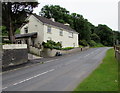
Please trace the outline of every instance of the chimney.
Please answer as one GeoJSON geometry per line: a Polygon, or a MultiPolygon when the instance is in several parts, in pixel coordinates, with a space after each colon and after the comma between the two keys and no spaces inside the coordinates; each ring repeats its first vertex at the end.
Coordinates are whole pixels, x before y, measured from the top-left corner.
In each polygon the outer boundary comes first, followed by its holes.
{"type": "Polygon", "coordinates": [[[51,19],[54,23],[55,21],[55,19],[54,18],[50,18],[50,21],[51,19]]]}
{"type": "Polygon", "coordinates": [[[63,24],[66,26],[70,26],[71,25],[67,23],[63,24]]]}

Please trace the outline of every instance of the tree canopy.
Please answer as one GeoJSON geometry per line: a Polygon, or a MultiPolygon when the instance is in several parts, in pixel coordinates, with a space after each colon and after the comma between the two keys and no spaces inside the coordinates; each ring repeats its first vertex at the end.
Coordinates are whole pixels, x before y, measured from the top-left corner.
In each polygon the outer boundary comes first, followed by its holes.
{"type": "MultiPolygon", "coordinates": [[[[111,46],[115,44],[116,44],[116,40],[120,41],[120,32],[116,31],[114,31],[109,27],[106,25],[100,24],[97,26],[94,25],[86,19],[81,15],[76,13],[71,13],[66,9],[57,5],[46,5],[41,9],[40,14],[42,16],[48,18],[54,18],[56,22],[59,22],[64,24],[66,23],[70,24],[70,27],[76,30],[79,34],[79,44],[82,45],[86,46],[89,45],[94,45],[96,43],[100,43],[106,46],[111,46]]],[[[14,42],[14,37],[15,31],[17,34],[19,30],[18,29],[23,23],[27,23],[28,21],[25,20],[29,14],[31,14],[33,12],[33,8],[37,7],[38,3],[37,1],[35,2],[2,2],[2,27],[0,27],[3,31],[3,35],[5,35],[5,33],[9,35],[9,39],[13,42],[14,42]]]]}
{"type": "Polygon", "coordinates": [[[37,0],[36,2],[2,2],[2,25],[5,26],[7,31],[8,31],[9,38],[13,44],[14,40],[14,34],[17,29],[24,23],[26,23],[25,20],[27,17],[29,13],[30,15],[33,11],[33,7],[34,9],[38,4],[37,0]]]}
{"type": "Polygon", "coordinates": [[[114,43],[116,39],[120,41],[120,36],[119,32],[115,31],[114,31],[106,25],[99,24],[98,26],[95,26],[81,15],[76,13],[71,13],[70,15],[70,12],[64,8],[59,6],[60,5],[46,5],[41,9],[40,14],[42,16],[48,18],[54,18],[55,20],[55,21],[63,23],[69,23],[71,28],[75,29],[79,34],[79,44],[86,45],[90,44],[91,41],[92,45],[94,43],[101,43],[106,46],[112,46],[114,43]]]}

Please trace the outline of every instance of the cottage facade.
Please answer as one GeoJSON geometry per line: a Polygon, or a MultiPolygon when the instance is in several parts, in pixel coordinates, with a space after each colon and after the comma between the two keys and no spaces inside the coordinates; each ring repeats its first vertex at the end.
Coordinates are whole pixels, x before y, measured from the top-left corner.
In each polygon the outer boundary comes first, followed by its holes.
{"type": "Polygon", "coordinates": [[[33,47],[35,46],[40,47],[43,41],[46,42],[48,41],[46,40],[51,40],[55,42],[60,42],[62,45],[62,47],[78,47],[78,33],[67,25],[66,25],[56,22],[52,19],[53,20],[49,19],[36,15],[32,15],[28,17],[29,22],[28,23],[21,27],[20,35],[16,35],[16,40],[17,38],[20,43],[25,43],[29,45],[27,46],[33,46],[33,47]]]}

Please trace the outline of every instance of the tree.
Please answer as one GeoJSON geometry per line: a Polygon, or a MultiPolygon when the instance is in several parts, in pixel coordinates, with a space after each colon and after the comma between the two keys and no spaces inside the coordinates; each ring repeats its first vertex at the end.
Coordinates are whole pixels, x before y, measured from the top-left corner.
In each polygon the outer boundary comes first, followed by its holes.
{"type": "Polygon", "coordinates": [[[54,21],[65,23],[65,21],[69,18],[67,18],[69,14],[69,10],[68,12],[65,8],[63,8],[58,5],[52,5],[48,6],[50,5],[45,5],[41,10],[40,15],[41,13],[41,16],[48,18],[53,18],[56,20],[54,21]]]}
{"type": "Polygon", "coordinates": [[[70,12],[64,8],[59,6],[59,5],[48,5],[44,6],[41,10],[40,15],[41,13],[41,16],[48,18],[54,18],[56,22],[65,23],[71,24],[70,25],[70,27],[76,30],[79,34],[79,44],[85,45],[92,44],[92,45],[96,43],[102,43],[102,44],[107,46],[111,46],[113,45],[113,41],[117,40],[116,39],[120,40],[120,34],[116,32],[113,33],[112,29],[110,28],[106,25],[101,25],[101,24],[96,27],[97,26],[95,26],[82,16],[82,15],[75,13],[70,14],[70,12]]]}
{"type": "Polygon", "coordinates": [[[119,42],[120,45],[120,32],[116,31],[113,31],[114,35],[114,43],[116,46],[117,43],[117,39],[119,42]]]}
{"type": "Polygon", "coordinates": [[[91,34],[91,39],[95,41],[96,43],[100,43],[100,38],[96,33],[92,33],[94,34],[91,34]]]}
{"type": "Polygon", "coordinates": [[[33,11],[33,8],[37,7],[38,3],[37,1],[35,2],[2,2],[2,26],[3,24],[6,28],[8,32],[9,38],[12,44],[15,40],[14,35],[14,34],[16,30],[17,29],[24,23],[26,23],[25,19],[26,19],[29,13],[30,15],[33,11]]]}
{"type": "Polygon", "coordinates": [[[88,43],[90,39],[91,30],[88,20],[84,19],[83,16],[75,13],[73,13],[71,14],[73,21],[73,27],[79,34],[79,40],[86,40],[88,43]]]}
{"type": "Polygon", "coordinates": [[[101,43],[104,45],[109,46],[113,46],[113,39],[114,35],[112,29],[111,29],[106,25],[99,24],[97,28],[96,26],[95,32],[100,38],[101,39],[101,43]]]}

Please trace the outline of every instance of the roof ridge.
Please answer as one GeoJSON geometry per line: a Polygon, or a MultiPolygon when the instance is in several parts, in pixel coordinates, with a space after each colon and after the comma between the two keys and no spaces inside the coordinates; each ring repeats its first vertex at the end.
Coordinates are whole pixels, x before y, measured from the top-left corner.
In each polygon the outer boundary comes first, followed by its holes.
{"type": "Polygon", "coordinates": [[[62,23],[58,22],[54,22],[51,20],[42,16],[41,16],[34,14],[33,15],[42,22],[45,23],[55,26],[62,28],[67,30],[76,32],[77,33],[76,31],[69,26],[67,26],[62,23]]]}

